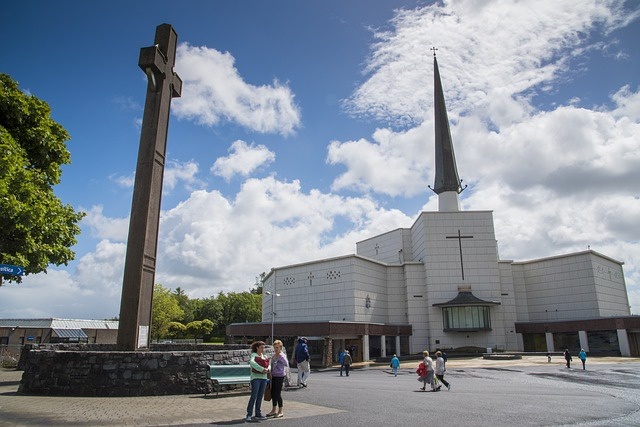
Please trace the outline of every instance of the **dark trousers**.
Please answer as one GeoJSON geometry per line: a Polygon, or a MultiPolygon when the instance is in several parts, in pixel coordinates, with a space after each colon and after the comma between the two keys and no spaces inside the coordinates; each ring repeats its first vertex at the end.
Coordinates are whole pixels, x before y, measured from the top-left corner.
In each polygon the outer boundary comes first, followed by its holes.
{"type": "Polygon", "coordinates": [[[272,377],[271,382],[271,392],[272,404],[274,408],[277,406],[282,409],[283,405],[282,394],[283,385],[285,377],[272,377]]]}
{"type": "Polygon", "coordinates": [[[441,374],[436,374],[436,376],[441,383],[447,387],[449,387],[449,383],[445,380],[444,379],[444,374],[440,375],[441,374]]]}
{"type": "Polygon", "coordinates": [[[351,365],[345,364],[344,367],[346,374],[346,376],[349,376],[350,366],[351,365]]]}

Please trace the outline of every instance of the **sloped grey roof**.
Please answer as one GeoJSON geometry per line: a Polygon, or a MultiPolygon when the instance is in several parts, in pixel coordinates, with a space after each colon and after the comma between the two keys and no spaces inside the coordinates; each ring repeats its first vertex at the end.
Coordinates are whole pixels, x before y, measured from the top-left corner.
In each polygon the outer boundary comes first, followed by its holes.
{"type": "Polygon", "coordinates": [[[45,318],[41,319],[0,319],[0,327],[42,328],[63,329],[118,329],[118,321],[104,320],[67,319],[49,318],[45,318]]]}
{"type": "Polygon", "coordinates": [[[457,296],[448,302],[433,304],[433,306],[441,307],[460,306],[480,306],[499,305],[502,303],[495,301],[489,301],[483,300],[475,296],[469,291],[460,291],[457,296]]]}
{"type": "Polygon", "coordinates": [[[56,335],[57,337],[62,338],[88,338],[88,337],[84,332],[82,329],[53,329],[53,331],[56,335]]]}

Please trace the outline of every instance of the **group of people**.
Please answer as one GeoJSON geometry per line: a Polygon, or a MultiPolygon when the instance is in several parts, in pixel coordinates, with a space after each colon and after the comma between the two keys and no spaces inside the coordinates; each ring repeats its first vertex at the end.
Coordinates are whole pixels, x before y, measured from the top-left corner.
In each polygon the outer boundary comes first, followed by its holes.
{"type": "MultiPolygon", "coordinates": [[[[274,340],[273,345],[274,353],[270,357],[264,354],[265,342],[259,341],[252,343],[249,363],[251,367],[251,393],[247,408],[246,421],[263,420],[283,417],[283,406],[282,391],[288,376],[289,363],[281,340],[274,340]],[[261,407],[267,386],[270,387],[272,410],[265,415],[262,414],[261,407]]],[[[439,391],[444,384],[449,391],[452,385],[444,379],[446,358],[441,351],[437,351],[435,365],[426,349],[423,353],[424,359],[418,369],[419,379],[423,384],[421,390],[425,390],[428,383],[433,391],[439,391]]],[[[310,356],[306,337],[300,337],[294,352],[294,360],[298,368],[298,376],[297,387],[307,387],[310,370],[310,356]]],[[[353,360],[349,350],[345,348],[340,354],[340,376],[343,376],[343,371],[348,377],[353,360]]],[[[395,377],[397,376],[400,363],[395,353],[389,363],[395,377]]]]}
{"type": "MultiPolygon", "coordinates": [[[[274,354],[270,357],[264,354],[265,342],[259,341],[252,343],[249,364],[251,368],[250,384],[251,388],[251,393],[247,408],[246,422],[283,417],[283,405],[282,392],[285,382],[288,377],[289,362],[282,341],[276,339],[273,343],[274,354]],[[261,407],[267,386],[270,387],[272,410],[265,415],[262,414],[261,407]]],[[[298,387],[307,387],[310,370],[310,355],[305,337],[300,337],[294,353],[294,359],[298,367],[298,387]]]]}
{"type": "MultiPolygon", "coordinates": [[[[583,369],[584,371],[586,368],[586,362],[587,356],[585,351],[584,348],[581,348],[578,357],[581,360],[583,369]]],[[[564,357],[566,362],[566,367],[568,368],[572,367],[570,366],[572,359],[572,357],[568,349],[565,349],[564,353],[564,357]]]]}
{"type": "Polygon", "coordinates": [[[446,370],[446,361],[441,351],[436,351],[436,357],[435,368],[434,365],[433,360],[429,355],[429,351],[425,350],[423,353],[424,358],[422,363],[419,366],[417,372],[419,376],[417,380],[423,383],[421,390],[426,391],[427,384],[429,384],[432,392],[437,392],[441,390],[442,385],[446,386],[449,391],[451,388],[451,384],[444,379],[444,375],[446,370]]]}

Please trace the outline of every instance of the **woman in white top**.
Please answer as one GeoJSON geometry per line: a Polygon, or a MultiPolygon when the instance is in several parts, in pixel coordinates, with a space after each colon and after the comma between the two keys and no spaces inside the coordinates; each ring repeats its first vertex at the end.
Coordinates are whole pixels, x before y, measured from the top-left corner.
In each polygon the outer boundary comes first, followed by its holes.
{"type": "Polygon", "coordinates": [[[420,389],[424,390],[422,391],[426,390],[426,385],[429,384],[431,385],[431,391],[437,391],[434,380],[434,371],[433,360],[429,357],[429,353],[426,349],[423,353],[424,358],[423,362],[427,371],[427,373],[423,380],[424,386],[420,389]]]}

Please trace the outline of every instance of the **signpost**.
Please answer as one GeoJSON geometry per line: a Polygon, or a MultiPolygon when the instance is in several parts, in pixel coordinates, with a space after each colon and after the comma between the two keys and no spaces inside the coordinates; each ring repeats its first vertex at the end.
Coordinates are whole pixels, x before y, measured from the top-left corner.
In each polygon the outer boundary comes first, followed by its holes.
{"type": "Polygon", "coordinates": [[[4,264],[0,264],[0,274],[16,276],[22,276],[24,273],[24,267],[20,266],[10,265],[4,264]]]}
{"type": "Polygon", "coordinates": [[[4,264],[0,264],[0,285],[1,287],[3,281],[2,278],[3,275],[18,276],[22,276],[24,273],[24,267],[20,266],[10,265],[4,264]]]}

